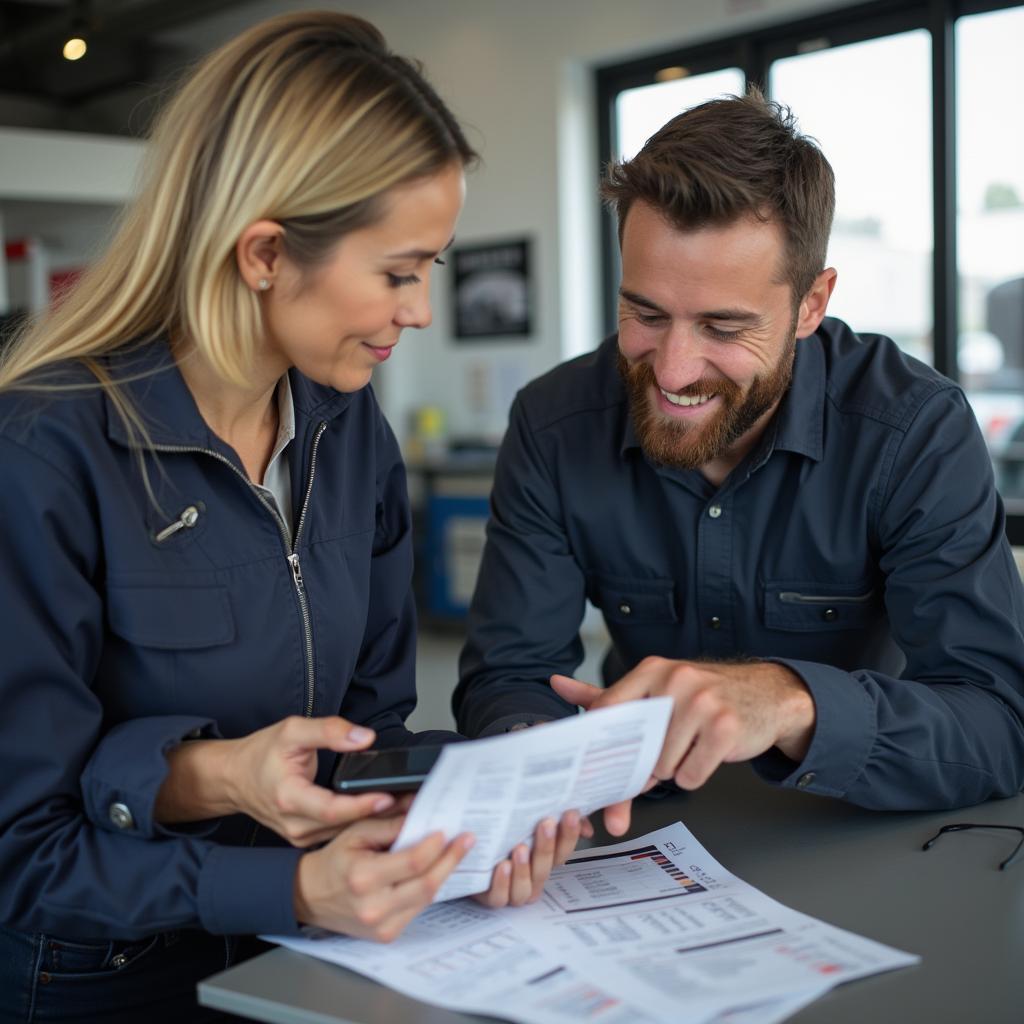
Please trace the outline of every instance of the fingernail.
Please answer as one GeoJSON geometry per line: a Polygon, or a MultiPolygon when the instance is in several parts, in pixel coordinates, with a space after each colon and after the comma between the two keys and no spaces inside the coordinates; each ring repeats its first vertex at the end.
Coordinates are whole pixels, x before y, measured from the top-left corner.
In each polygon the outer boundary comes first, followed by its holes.
{"type": "Polygon", "coordinates": [[[575,810],[572,810],[566,813],[565,818],[566,825],[571,828],[574,828],[578,826],[580,821],[580,816],[579,812],[575,810]]]}
{"type": "Polygon", "coordinates": [[[468,851],[470,849],[475,845],[475,835],[469,834],[462,837],[460,842],[463,849],[468,851]]]}
{"type": "Polygon", "coordinates": [[[527,848],[523,846],[519,846],[514,850],[513,857],[515,862],[522,865],[527,863],[529,858],[529,852],[527,848]]]}
{"type": "Polygon", "coordinates": [[[373,738],[374,734],[372,730],[359,726],[352,726],[349,730],[348,735],[348,739],[357,743],[367,742],[373,738]]]}
{"type": "Polygon", "coordinates": [[[551,819],[545,819],[540,826],[540,830],[543,837],[549,839],[554,838],[557,826],[555,822],[551,819]]]}
{"type": "Polygon", "coordinates": [[[382,811],[392,806],[394,802],[393,797],[385,795],[375,801],[373,805],[373,811],[376,812],[382,811]]]}

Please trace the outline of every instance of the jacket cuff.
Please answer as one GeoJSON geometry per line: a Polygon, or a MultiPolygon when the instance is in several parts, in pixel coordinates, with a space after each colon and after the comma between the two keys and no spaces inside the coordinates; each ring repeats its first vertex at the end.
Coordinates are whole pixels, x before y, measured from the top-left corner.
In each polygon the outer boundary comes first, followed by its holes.
{"type": "Polygon", "coordinates": [[[533,722],[550,721],[578,714],[580,709],[561,699],[548,685],[536,683],[509,686],[499,693],[483,691],[463,700],[457,709],[456,720],[459,732],[471,738],[489,736],[506,731],[509,726],[518,722],[533,722]]]}
{"type": "Polygon", "coordinates": [[[202,928],[213,934],[299,934],[299,927],[294,910],[294,882],[299,860],[304,851],[289,847],[242,847],[214,846],[202,866],[198,890],[198,910],[202,928]]]}
{"type": "Polygon", "coordinates": [[[217,826],[216,820],[171,829],[156,823],[154,811],[157,795],[168,773],[167,753],[186,739],[200,736],[215,737],[220,736],[212,719],[189,716],[161,716],[135,719],[117,725],[101,739],[83,771],[81,782],[86,817],[96,826],[109,831],[141,838],[184,834],[201,837],[217,826]]]}
{"type": "Polygon", "coordinates": [[[519,713],[502,717],[490,723],[479,734],[479,738],[489,737],[506,733],[518,725],[530,726],[554,720],[548,715],[527,715],[519,713]]]}
{"type": "Polygon", "coordinates": [[[815,706],[816,720],[812,742],[803,760],[799,763],[792,761],[775,748],[752,760],[752,766],[761,778],[788,788],[796,788],[821,795],[842,798],[861,775],[875,741],[877,727],[875,707],[868,694],[853,674],[825,664],[784,658],[769,658],[764,660],[785,666],[799,676],[809,689],[815,706]]]}

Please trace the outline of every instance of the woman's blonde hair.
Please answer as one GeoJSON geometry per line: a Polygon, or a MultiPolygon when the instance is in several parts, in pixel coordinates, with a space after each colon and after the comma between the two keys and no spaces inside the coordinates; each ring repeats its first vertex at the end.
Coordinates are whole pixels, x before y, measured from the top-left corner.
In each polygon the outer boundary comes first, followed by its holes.
{"type": "Polygon", "coordinates": [[[454,118],[414,63],[391,53],[377,29],[360,18],[332,12],[307,12],[280,16],[253,27],[203,60],[159,117],[147,150],[139,195],[124,212],[110,245],[55,308],[26,327],[8,348],[0,364],[0,387],[47,385],[40,372],[71,359],[86,363],[131,422],[140,425],[98,359],[131,341],[147,341],[163,335],[189,340],[224,380],[243,385],[263,331],[259,299],[242,281],[235,258],[236,241],[249,223],[266,218],[282,224],[284,253],[302,268],[314,269],[346,232],[372,223],[382,213],[381,198],[393,186],[438,172],[454,162],[466,165],[476,158],[454,118]]]}

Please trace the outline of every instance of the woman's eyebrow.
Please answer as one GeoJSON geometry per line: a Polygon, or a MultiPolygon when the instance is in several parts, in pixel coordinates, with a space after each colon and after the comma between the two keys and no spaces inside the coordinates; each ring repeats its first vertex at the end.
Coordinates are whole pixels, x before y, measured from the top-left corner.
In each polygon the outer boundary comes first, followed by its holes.
{"type": "MultiPolygon", "coordinates": [[[[386,256],[387,259],[407,259],[424,260],[434,258],[438,253],[434,251],[430,251],[419,249],[414,249],[386,256]]],[[[453,244],[455,240],[455,236],[452,237],[440,252],[447,251],[453,244]]]]}

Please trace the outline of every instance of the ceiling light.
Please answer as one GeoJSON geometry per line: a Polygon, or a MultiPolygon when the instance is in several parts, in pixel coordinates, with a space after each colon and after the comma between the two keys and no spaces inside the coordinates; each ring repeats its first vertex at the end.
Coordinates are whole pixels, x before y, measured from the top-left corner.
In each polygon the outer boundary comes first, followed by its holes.
{"type": "Polygon", "coordinates": [[[83,57],[87,51],[87,44],[85,39],[80,36],[76,35],[69,38],[64,44],[62,51],[63,57],[69,61],[76,61],[83,57]]]}

